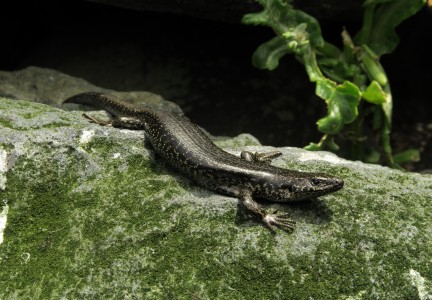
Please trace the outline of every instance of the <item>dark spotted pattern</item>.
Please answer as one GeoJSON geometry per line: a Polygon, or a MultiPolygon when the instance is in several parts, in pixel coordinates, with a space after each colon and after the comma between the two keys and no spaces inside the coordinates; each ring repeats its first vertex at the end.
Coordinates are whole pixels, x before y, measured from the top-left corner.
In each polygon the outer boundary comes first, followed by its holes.
{"type": "Polygon", "coordinates": [[[65,102],[85,104],[104,109],[118,117],[108,123],[87,117],[97,124],[134,129],[144,129],[156,152],[170,165],[188,177],[192,178],[201,185],[212,190],[239,198],[247,209],[261,218],[264,223],[273,231],[275,225],[285,229],[292,229],[295,224],[284,215],[266,213],[252,198],[259,197],[278,202],[286,202],[318,197],[338,190],[343,187],[343,181],[335,176],[319,173],[311,173],[301,172],[274,167],[269,164],[270,160],[281,153],[276,152],[260,154],[242,153],[243,159],[228,153],[219,148],[209,139],[207,135],[185,117],[174,113],[144,109],[136,109],[120,102],[110,95],[98,93],[84,93],[68,98],[65,102]],[[254,161],[252,157],[264,157],[263,162],[254,161]]]}

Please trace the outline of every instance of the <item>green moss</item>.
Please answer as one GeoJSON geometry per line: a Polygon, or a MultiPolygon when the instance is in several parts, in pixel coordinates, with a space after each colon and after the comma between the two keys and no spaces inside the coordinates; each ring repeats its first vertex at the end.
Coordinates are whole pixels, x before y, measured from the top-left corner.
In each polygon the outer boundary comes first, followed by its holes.
{"type": "MultiPolygon", "coordinates": [[[[121,257],[126,247],[121,243],[107,243],[106,239],[123,218],[130,222],[127,227],[141,226],[149,213],[154,214],[147,222],[156,227],[160,217],[160,195],[161,186],[152,183],[156,175],[148,170],[149,162],[134,156],[128,159],[129,166],[126,171],[119,171],[120,161],[115,160],[108,164],[102,176],[88,177],[86,184],[92,186],[91,181],[96,183],[92,189],[84,192],[73,192],[78,187],[75,183],[79,180],[76,170],[80,163],[72,158],[66,166],[59,166],[58,162],[52,161],[41,166],[41,160],[25,160],[16,165],[13,172],[8,176],[8,190],[2,195],[12,208],[8,216],[8,225],[5,232],[6,242],[2,246],[1,259],[4,272],[0,271],[1,282],[9,282],[9,292],[22,290],[25,297],[29,287],[36,283],[42,284],[43,278],[47,278],[41,293],[41,298],[50,298],[60,286],[67,286],[81,281],[83,276],[89,276],[92,269],[91,265],[100,270],[111,265],[116,258],[121,257]],[[83,238],[82,242],[90,241],[91,247],[83,249],[78,241],[71,239],[70,234],[74,227],[82,227],[78,234],[83,238]],[[89,258],[85,270],[73,266],[73,257],[78,255],[89,258]],[[25,264],[21,253],[30,253],[30,260],[25,264]],[[15,279],[10,278],[11,274],[15,274],[15,279]],[[23,174],[33,174],[24,178],[23,174]],[[138,187],[134,182],[143,184],[138,187]],[[57,274],[62,274],[61,278],[57,278],[57,274]],[[122,193],[128,193],[125,197],[122,193]]],[[[172,178],[167,182],[173,193],[177,193],[181,190],[172,178]]],[[[133,248],[142,248],[140,243],[133,248]]],[[[108,290],[106,296],[111,295],[108,290]]],[[[49,150],[45,153],[49,156],[49,150]]]]}
{"type": "Polygon", "coordinates": [[[9,293],[27,288],[35,284],[44,282],[44,291],[51,291],[57,283],[48,277],[67,272],[69,255],[61,247],[62,242],[68,237],[68,224],[64,222],[68,216],[68,212],[71,208],[70,203],[64,196],[65,183],[59,180],[57,171],[58,167],[54,164],[45,169],[33,161],[24,161],[14,168],[14,172],[8,174],[8,187],[1,197],[7,200],[10,207],[8,222],[5,233],[5,242],[1,247],[0,259],[4,271],[0,273],[1,282],[14,283],[3,289],[9,293]],[[27,178],[21,176],[30,170],[32,175],[27,178]]]}
{"type": "Polygon", "coordinates": [[[52,123],[40,126],[40,128],[49,129],[53,129],[60,128],[69,127],[70,124],[67,122],[54,122],[52,123]]]}
{"type": "Polygon", "coordinates": [[[0,150],[4,150],[8,152],[9,152],[14,149],[14,146],[12,144],[8,143],[0,143],[0,150]]]}
{"type": "Polygon", "coordinates": [[[21,116],[22,117],[25,119],[31,119],[35,117],[35,114],[33,113],[22,113],[21,116]]]}
{"type": "MultiPolygon", "coordinates": [[[[17,165],[8,177],[8,190],[4,193],[11,207],[5,243],[2,247],[1,260],[4,272],[0,270],[0,281],[9,283],[4,293],[9,294],[15,291],[24,298],[38,290],[40,299],[58,297],[67,291],[68,298],[121,298],[129,296],[151,299],[170,298],[199,298],[221,299],[234,298],[334,299],[334,295],[362,295],[359,299],[373,299],[373,291],[387,285],[400,288],[386,294],[390,298],[408,298],[416,295],[415,290],[406,280],[407,265],[426,275],[431,271],[420,262],[413,264],[418,254],[417,246],[407,242],[397,246],[391,240],[375,239],[364,228],[362,222],[354,222],[350,230],[334,231],[327,241],[319,242],[313,254],[291,253],[290,249],[296,242],[296,234],[284,236],[286,257],[283,261],[275,252],[281,240],[271,235],[260,226],[245,227],[236,225],[234,221],[235,211],[214,215],[201,215],[191,208],[191,203],[169,204],[169,200],[184,193],[182,186],[171,176],[155,172],[152,164],[138,155],[132,155],[125,160],[110,160],[101,172],[83,179],[75,174],[81,167],[79,161],[72,156],[65,169],[53,160],[42,169],[39,160],[26,160],[17,165]],[[246,234],[257,233],[255,239],[241,241],[241,249],[235,248],[246,234]],[[30,258],[26,264],[23,253],[30,253],[30,258]],[[367,251],[373,251],[373,256],[368,258],[367,251]],[[226,233],[220,235],[221,225],[226,233]],[[127,168],[121,168],[126,162],[127,168]]],[[[335,203],[329,204],[334,214],[334,227],[339,223],[348,224],[343,218],[360,220],[364,210],[390,211],[383,201],[354,201],[357,209],[348,209],[335,203]]],[[[330,227],[319,227],[320,234],[329,234],[330,227]]],[[[107,145],[96,143],[99,151],[108,151],[107,145]]]]}
{"type": "MultiPolygon", "coordinates": [[[[430,238],[432,211],[430,197],[432,190],[431,178],[343,161],[338,164],[298,158],[309,154],[301,150],[287,149],[277,163],[289,168],[332,173],[343,178],[346,184],[344,189],[319,200],[294,204],[273,205],[281,210],[290,212],[299,225],[292,234],[280,232],[274,237],[254,219],[240,216],[236,201],[201,189],[163,164],[148,157],[141,138],[131,135],[125,140],[126,132],[119,133],[112,129],[99,129],[87,143],[79,144],[77,137],[85,124],[75,123],[77,132],[61,143],[46,143],[44,139],[27,140],[28,145],[15,152],[13,168],[7,172],[6,190],[0,193],[0,202],[7,201],[9,210],[4,242],[0,246],[0,298],[37,299],[69,298],[74,299],[330,299],[415,299],[422,287],[413,286],[409,273],[411,269],[419,273],[427,289],[432,277],[432,242],[430,238]]],[[[1,147],[10,153],[16,150],[13,139],[2,139],[1,147]]],[[[60,128],[45,131],[58,136],[60,128]]],[[[14,131],[20,138],[25,136],[19,131],[14,131]]]]}
{"type": "Polygon", "coordinates": [[[13,129],[21,131],[26,131],[34,129],[42,128],[46,129],[64,127],[70,125],[70,120],[63,111],[52,107],[51,106],[38,103],[16,100],[0,99],[0,100],[3,105],[2,109],[8,110],[8,114],[0,115],[0,125],[1,127],[13,129]],[[47,118],[47,113],[53,115],[47,118]],[[52,116],[57,115],[56,118],[52,116]]]}
{"type": "Polygon", "coordinates": [[[94,137],[89,140],[89,142],[83,143],[81,146],[84,150],[88,152],[92,151],[97,152],[101,155],[107,155],[112,151],[108,151],[106,150],[111,150],[117,143],[113,141],[108,137],[94,137]]]}
{"type": "Polygon", "coordinates": [[[13,128],[12,126],[13,122],[7,118],[1,117],[0,118],[0,126],[6,128],[13,128]]]}

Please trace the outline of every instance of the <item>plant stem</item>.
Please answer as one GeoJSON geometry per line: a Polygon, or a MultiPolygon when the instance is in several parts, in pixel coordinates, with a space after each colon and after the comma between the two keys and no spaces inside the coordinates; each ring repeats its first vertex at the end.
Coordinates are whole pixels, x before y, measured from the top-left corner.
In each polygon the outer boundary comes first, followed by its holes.
{"type": "Polygon", "coordinates": [[[390,141],[391,126],[392,112],[392,96],[389,83],[383,88],[387,96],[387,101],[381,105],[384,117],[384,119],[381,136],[383,151],[387,160],[388,164],[393,167],[395,167],[394,161],[393,159],[391,146],[390,141]]]}
{"type": "Polygon", "coordinates": [[[360,32],[359,39],[359,44],[367,44],[369,39],[370,33],[372,29],[374,17],[374,13],[376,5],[377,4],[370,4],[365,7],[362,28],[360,32]]]}

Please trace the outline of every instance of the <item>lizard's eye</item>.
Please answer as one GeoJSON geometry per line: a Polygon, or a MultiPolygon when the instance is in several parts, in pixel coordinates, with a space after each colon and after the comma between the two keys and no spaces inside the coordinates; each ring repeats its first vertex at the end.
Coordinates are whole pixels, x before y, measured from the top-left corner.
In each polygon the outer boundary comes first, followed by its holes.
{"type": "Polygon", "coordinates": [[[317,186],[315,185],[320,185],[322,182],[323,181],[319,178],[312,178],[311,180],[311,184],[317,186]]]}

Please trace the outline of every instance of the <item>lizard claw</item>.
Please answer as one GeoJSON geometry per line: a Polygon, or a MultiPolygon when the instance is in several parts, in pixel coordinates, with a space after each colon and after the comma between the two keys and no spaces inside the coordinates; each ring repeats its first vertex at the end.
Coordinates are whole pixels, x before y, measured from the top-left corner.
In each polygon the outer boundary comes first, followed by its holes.
{"type": "Polygon", "coordinates": [[[261,218],[261,220],[268,229],[274,234],[276,233],[275,229],[278,227],[286,231],[293,231],[295,224],[295,222],[289,218],[289,213],[278,213],[277,209],[270,213],[267,213],[258,203],[254,201],[251,195],[251,192],[247,190],[241,190],[239,198],[244,207],[250,212],[261,218]]]}
{"type": "Polygon", "coordinates": [[[263,217],[263,222],[268,229],[273,233],[275,233],[275,227],[279,227],[283,230],[292,232],[295,226],[295,221],[289,218],[289,214],[287,213],[281,214],[277,214],[277,210],[276,209],[273,213],[267,214],[263,217]]]}

